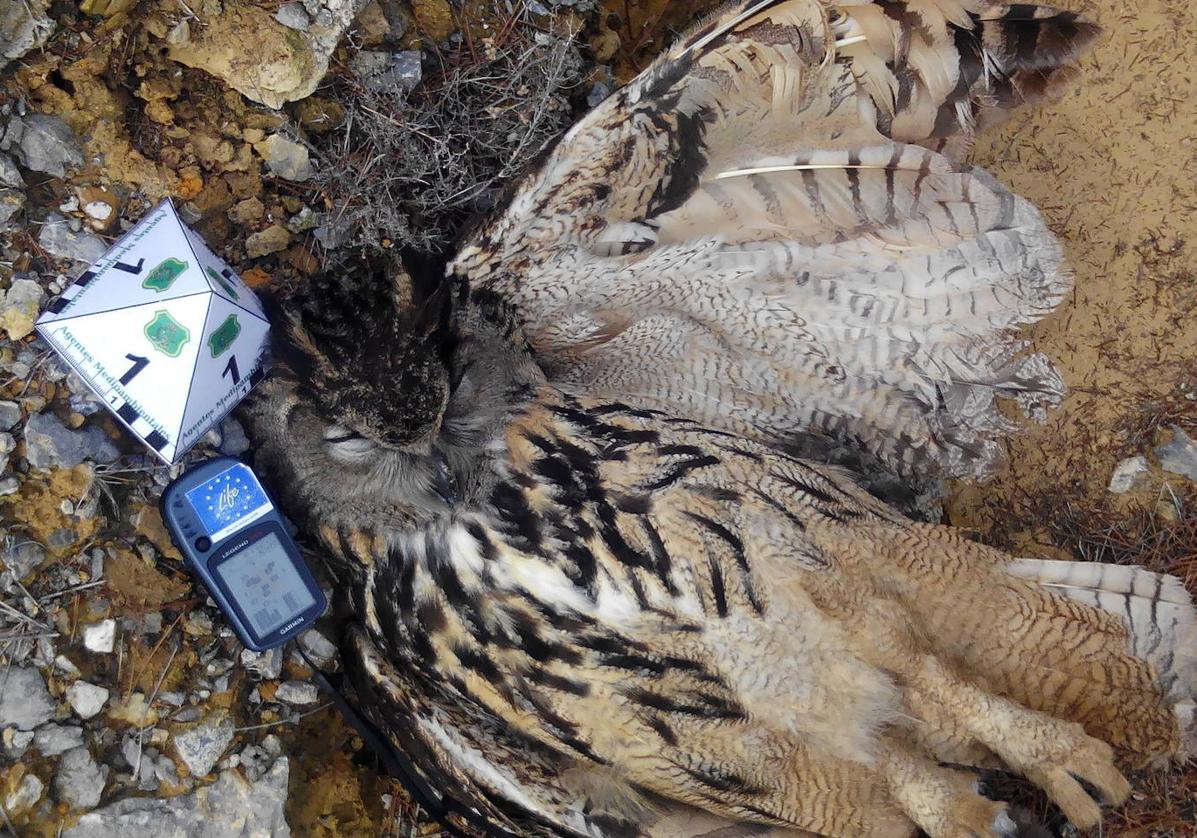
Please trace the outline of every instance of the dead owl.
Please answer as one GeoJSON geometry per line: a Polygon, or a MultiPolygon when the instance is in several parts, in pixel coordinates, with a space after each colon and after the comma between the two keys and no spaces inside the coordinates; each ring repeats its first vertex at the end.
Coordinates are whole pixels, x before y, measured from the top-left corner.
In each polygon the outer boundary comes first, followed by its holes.
{"type": "Polygon", "coordinates": [[[1012,330],[1050,311],[1068,285],[1057,245],[1034,208],[955,156],[1003,111],[1060,87],[1095,28],[1067,11],[978,0],[783,1],[734,4],[700,26],[563,136],[451,261],[444,285],[415,311],[402,312],[380,284],[324,280],[293,308],[278,370],[250,410],[261,465],[298,521],[322,545],[358,618],[346,642],[346,663],[365,711],[395,741],[427,795],[453,803],[459,827],[493,834],[589,836],[987,836],[1016,834],[1007,806],[978,794],[976,768],[1003,767],[1033,781],[1081,828],[1100,822],[1099,800],[1118,805],[1130,790],[1113,759],[1157,764],[1182,755],[1192,709],[1194,609],[1179,580],[1132,568],[1017,559],[901,516],[860,489],[848,474],[785,454],[787,438],[810,430],[849,440],[904,474],[984,474],[1008,425],[994,401],[1003,395],[1037,410],[1062,389],[1050,362],[1025,352],[1012,330]]]}

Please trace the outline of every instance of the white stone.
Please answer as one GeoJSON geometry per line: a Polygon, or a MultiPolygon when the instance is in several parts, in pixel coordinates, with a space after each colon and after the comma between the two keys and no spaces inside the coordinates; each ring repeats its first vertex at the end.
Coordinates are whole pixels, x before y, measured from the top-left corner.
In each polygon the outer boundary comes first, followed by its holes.
{"type": "Polygon", "coordinates": [[[31,666],[13,666],[2,672],[4,689],[0,689],[0,727],[15,727],[26,732],[54,718],[56,703],[49,692],[44,678],[38,670],[31,666]]]}
{"type": "Polygon", "coordinates": [[[43,756],[53,757],[72,749],[84,746],[82,727],[68,725],[46,724],[39,728],[35,733],[33,745],[43,756]]]}
{"type": "Polygon", "coordinates": [[[319,697],[319,691],[314,683],[300,681],[288,681],[279,685],[275,694],[276,700],[293,705],[310,705],[316,703],[319,697]]]}
{"type": "Polygon", "coordinates": [[[86,204],[83,208],[84,213],[91,218],[101,222],[106,221],[111,217],[113,210],[112,206],[108,203],[104,201],[93,201],[86,204]]]}
{"type": "Polygon", "coordinates": [[[4,807],[9,816],[14,817],[22,815],[32,809],[41,798],[45,787],[41,780],[34,774],[26,773],[19,785],[5,798],[4,807]]]}
{"type": "Polygon", "coordinates": [[[90,809],[95,807],[100,801],[109,770],[107,766],[99,766],[86,747],[80,747],[67,751],[60,759],[57,773],[54,779],[54,789],[59,800],[75,809],[90,809]]]}
{"type": "Polygon", "coordinates": [[[1190,437],[1177,425],[1171,426],[1172,438],[1170,442],[1155,449],[1155,453],[1159,460],[1163,469],[1169,472],[1181,475],[1197,482],[1197,442],[1190,437]]]}
{"type": "Polygon", "coordinates": [[[82,719],[89,719],[97,715],[103,708],[110,696],[109,689],[83,681],[77,681],[67,687],[66,694],[67,699],[75,713],[82,719]]]}
{"type": "Polygon", "coordinates": [[[302,32],[307,32],[311,24],[310,18],[300,3],[291,2],[283,4],[275,14],[275,20],[288,28],[302,32]]]}
{"type": "Polygon", "coordinates": [[[255,150],[261,155],[271,173],[279,177],[292,181],[303,181],[309,179],[313,174],[308,148],[280,134],[274,134],[254,146],[255,150]]]}
{"type": "Polygon", "coordinates": [[[1145,457],[1140,455],[1128,458],[1120,462],[1113,471],[1108,488],[1111,493],[1124,494],[1142,485],[1145,481],[1149,471],[1149,466],[1145,457]]]}
{"type": "Polygon", "coordinates": [[[234,734],[234,724],[227,714],[216,713],[192,728],[174,736],[174,746],[180,758],[187,766],[193,776],[199,777],[210,773],[232,741],[234,734]]]}
{"type": "Polygon", "coordinates": [[[113,652],[115,645],[115,620],[107,619],[95,624],[85,626],[83,630],[83,639],[85,647],[89,650],[96,653],[109,654],[113,652]]]}
{"type": "Polygon", "coordinates": [[[319,631],[314,628],[301,634],[297,639],[299,646],[312,660],[318,667],[324,667],[336,657],[338,648],[319,631]]]}

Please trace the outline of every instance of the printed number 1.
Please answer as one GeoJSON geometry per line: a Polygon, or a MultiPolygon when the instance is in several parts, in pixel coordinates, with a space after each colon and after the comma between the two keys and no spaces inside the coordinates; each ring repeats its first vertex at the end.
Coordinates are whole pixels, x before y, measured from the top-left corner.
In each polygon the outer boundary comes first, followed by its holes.
{"type": "Polygon", "coordinates": [[[239,383],[240,377],[236,361],[236,357],[232,356],[222,373],[222,377],[231,376],[233,385],[237,385],[239,383]]]}
{"type": "Polygon", "coordinates": [[[132,367],[119,379],[120,385],[128,385],[132,380],[136,376],[148,365],[150,359],[143,357],[130,354],[126,354],[125,358],[133,362],[132,367]]]}

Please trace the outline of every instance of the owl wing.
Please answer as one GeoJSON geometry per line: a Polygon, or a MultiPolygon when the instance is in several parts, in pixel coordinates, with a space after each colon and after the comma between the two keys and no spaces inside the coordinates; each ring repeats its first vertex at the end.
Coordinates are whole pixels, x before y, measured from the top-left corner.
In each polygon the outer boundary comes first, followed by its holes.
{"type": "Polygon", "coordinates": [[[1076,776],[1116,803],[1128,793],[1108,744],[1146,760],[1177,753],[1179,716],[1191,711],[1192,683],[1177,691],[1191,661],[1194,609],[1178,583],[1138,570],[1086,578],[1006,557],[943,528],[910,523],[833,474],[729,434],[620,403],[565,398],[536,406],[507,428],[501,478],[486,500],[416,536],[369,548],[366,537],[329,535],[327,543],[374,556],[360,606],[368,638],[397,671],[370,680],[397,684],[372,696],[386,727],[415,758],[445,762],[446,795],[460,795],[511,820],[517,835],[548,825],[567,835],[685,837],[670,830],[709,819],[781,830],[778,835],[881,836],[1002,834],[1003,806],[977,797],[972,777],[942,767],[1007,765],[1043,787],[1075,823],[1092,826],[1101,815],[1076,776]],[[404,700],[413,688],[435,691],[404,700]],[[1069,599],[1050,592],[1066,585],[1069,599]]]}
{"type": "Polygon", "coordinates": [[[1096,31],[1070,13],[1044,7],[936,0],[882,3],[738,2],[698,28],[569,131],[515,190],[505,210],[469,238],[449,269],[516,301],[540,360],[557,381],[583,383],[589,392],[629,398],[775,443],[815,432],[852,440],[904,475],[985,475],[999,458],[998,438],[1014,429],[997,405],[1010,396],[1034,416],[1059,399],[1064,386],[1050,361],[1027,350],[1016,330],[1052,311],[1069,285],[1057,244],[1037,212],[982,171],[952,160],[977,130],[1006,109],[1049,93],[1072,76],[1075,53],[1096,31]]]}

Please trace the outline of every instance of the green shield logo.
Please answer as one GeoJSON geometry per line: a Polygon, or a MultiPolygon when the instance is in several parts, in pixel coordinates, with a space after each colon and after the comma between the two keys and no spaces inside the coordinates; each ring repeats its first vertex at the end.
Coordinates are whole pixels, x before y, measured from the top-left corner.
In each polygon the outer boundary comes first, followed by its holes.
{"type": "Polygon", "coordinates": [[[204,266],[209,277],[215,282],[234,300],[239,299],[239,295],[229,282],[221,275],[210,266],[204,266]]]}
{"type": "Polygon", "coordinates": [[[167,290],[173,283],[188,267],[188,263],[174,258],[168,258],[152,269],[146,276],[141,287],[159,292],[167,290]]]}
{"type": "Polygon", "coordinates": [[[143,330],[146,337],[155,349],[171,357],[178,357],[181,353],[183,347],[190,339],[190,333],[188,329],[172,317],[167,310],[157,310],[150,322],[146,324],[143,330]]]}
{"type": "Polygon", "coordinates": [[[211,353],[211,357],[215,358],[222,354],[230,348],[240,333],[241,328],[236,315],[229,315],[209,336],[207,342],[211,353]]]}

